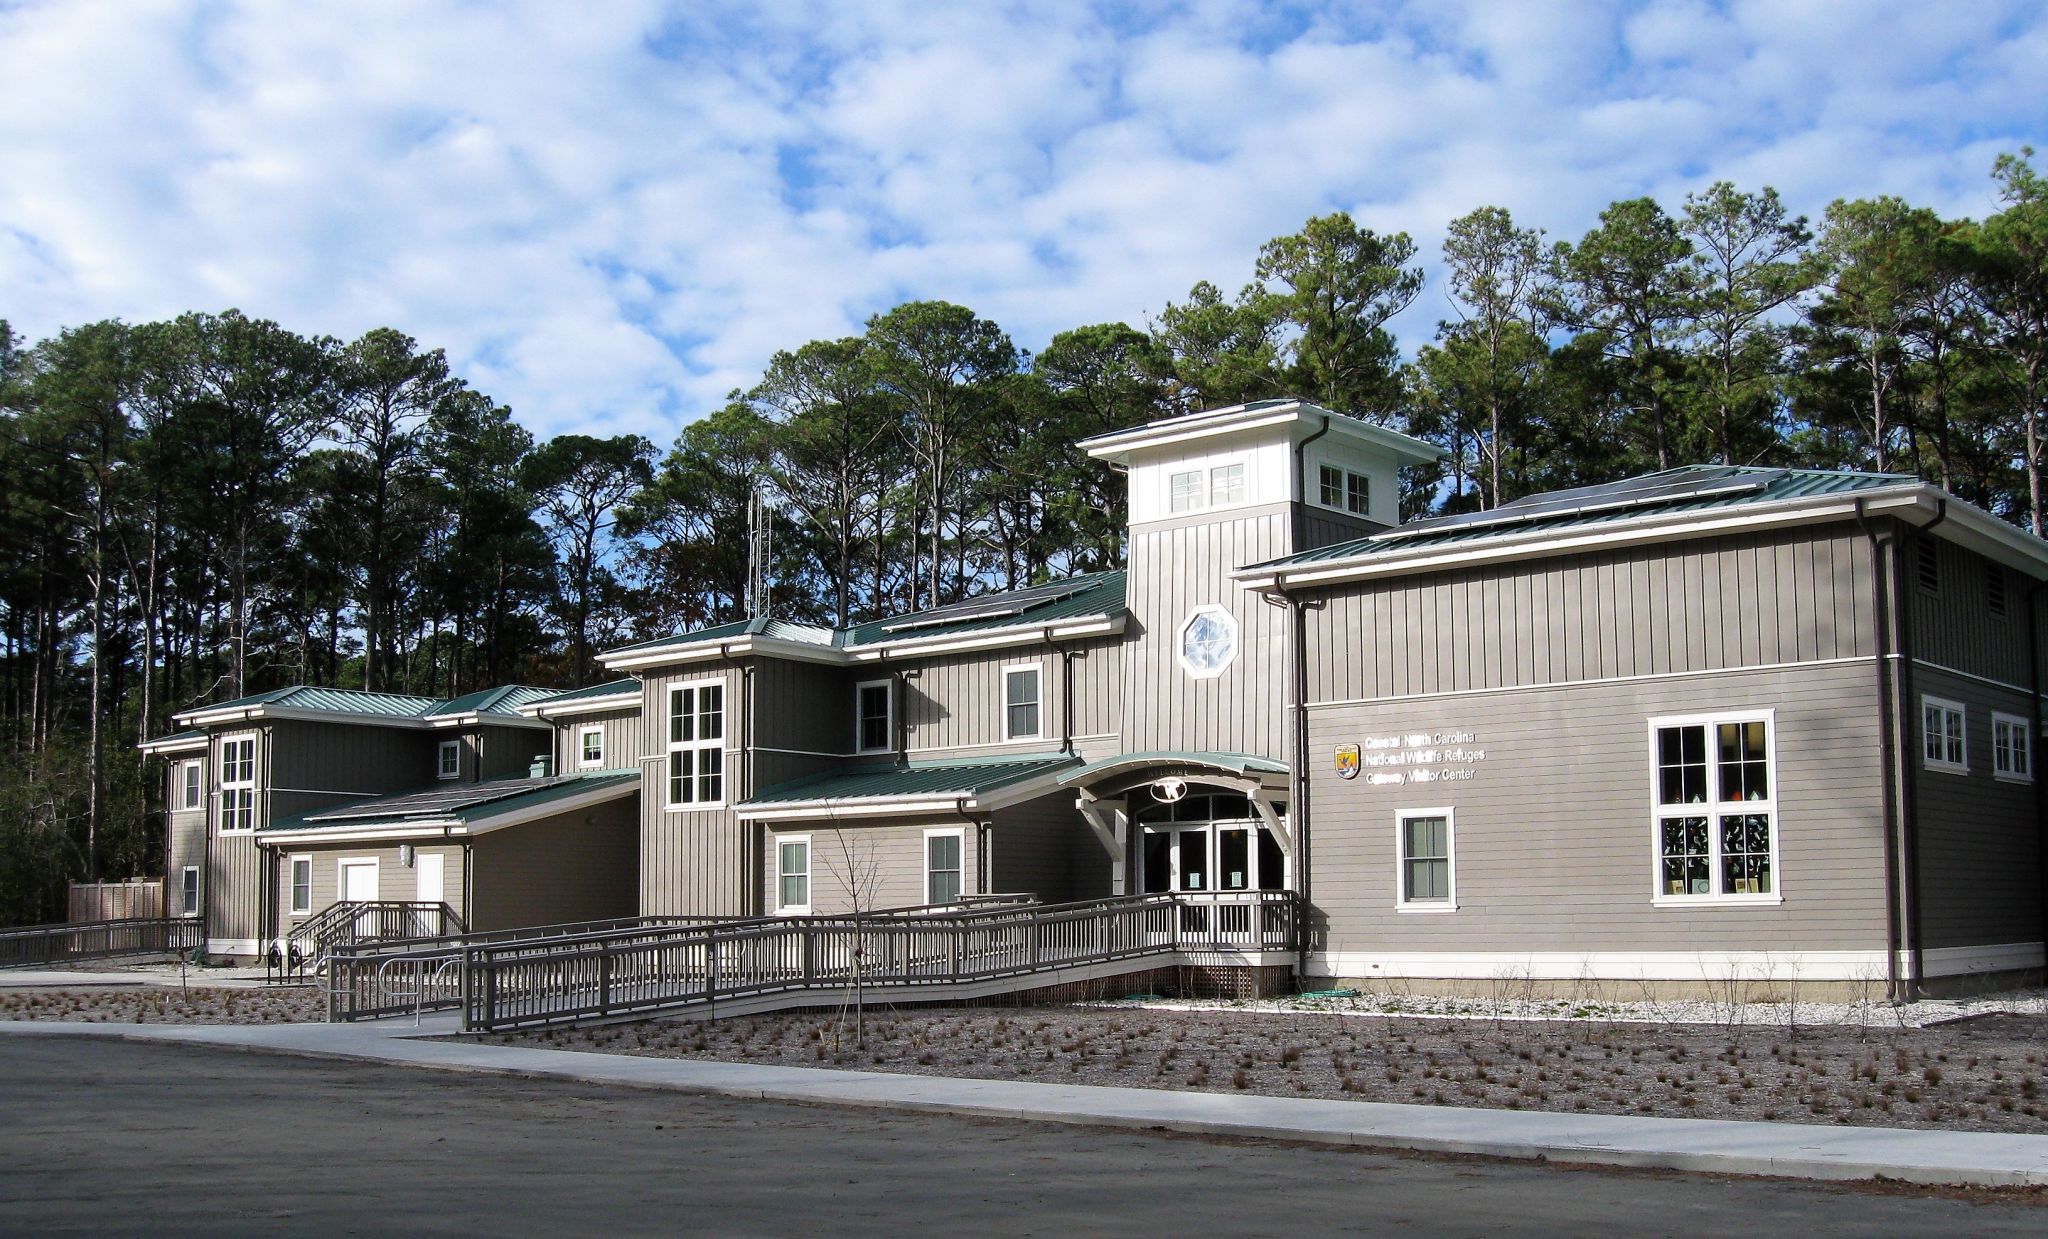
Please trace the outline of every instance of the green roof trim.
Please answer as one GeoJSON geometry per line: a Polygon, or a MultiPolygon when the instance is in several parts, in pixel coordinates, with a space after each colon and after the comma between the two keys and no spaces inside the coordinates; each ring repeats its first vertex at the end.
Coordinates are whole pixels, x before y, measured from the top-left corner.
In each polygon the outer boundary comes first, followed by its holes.
{"type": "Polygon", "coordinates": [[[450,787],[446,784],[398,794],[367,798],[272,821],[261,829],[262,833],[380,829],[397,830],[413,825],[439,827],[450,822],[470,826],[516,811],[523,811],[604,788],[637,783],[639,771],[628,769],[598,771],[549,777],[508,779],[450,787]]]}
{"type": "Polygon", "coordinates": [[[856,800],[883,800],[942,797],[973,797],[1062,770],[1079,761],[1071,755],[1053,753],[854,767],[779,783],[761,790],[737,808],[748,811],[771,806],[788,807],[856,800]]]}
{"type": "Polygon", "coordinates": [[[1694,464],[1613,483],[1533,495],[1485,513],[1418,520],[1384,532],[1250,565],[1240,575],[1472,544],[1528,534],[1625,526],[1651,516],[1738,511],[1764,505],[1859,494],[1922,484],[1912,475],[1694,464]],[[1602,506],[1603,494],[1657,482],[1702,485],[1751,483],[1750,487],[1729,492],[1679,496],[1660,501],[1602,506]],[[1469,524],[1476,515],[1491,518],[1497,523],[1469,524]],[[1575,504],[1552,512],[1543,510],[1559,503],[1575,504]],[[1530,514],[1525,519],[1514,519],[1525,505],[1530,514]]]}
{"type": "Polygon", "coordinates": [[[1122,754],[1092,762],[1061,775],[1058,781],[1063,786],[1088,783],[1117,770],[1142,768],[1148,766],[1197,766],[1239,774],[1287,774],[1290,767],[1284,762],[1256,755],[1227,752],[1158,750],[1122,754]]]}

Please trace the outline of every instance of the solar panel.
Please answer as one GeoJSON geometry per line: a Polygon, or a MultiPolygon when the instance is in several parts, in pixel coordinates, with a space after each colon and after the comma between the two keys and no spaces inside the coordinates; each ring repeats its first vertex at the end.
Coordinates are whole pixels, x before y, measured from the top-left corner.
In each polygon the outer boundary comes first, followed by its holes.
{"type": "Polygon", "coordinates": [[[306,815],[302,820],[309,823],[325,821],[439,816],[570,781],[576,776],[555,776],[547,778],[496,781],[491,783],[432,789],[306,815]]]}
{"type": "Polygon", "coordinates": [[[888,621],[882,625],[884,632],[896,632],[976,620],[1010,616],[1075,595],[1091,587],[1092,580],[1059,582],[952,604],[888,621]]]}
{"type": "Polygon", "coordinates": [[[1373,541],[1393,541],[1408,537],[1512,525],[1563,516],[1569,516],[1709,498],[1722,498],[1761,491],[1769,486],[1776,476],[1748,474],[1672,479],[1658,475],[1618,483],[1578,488],[1536,496],[1487,511],[1434,518],[1415,522],[1373,536],[1373,541]]]}

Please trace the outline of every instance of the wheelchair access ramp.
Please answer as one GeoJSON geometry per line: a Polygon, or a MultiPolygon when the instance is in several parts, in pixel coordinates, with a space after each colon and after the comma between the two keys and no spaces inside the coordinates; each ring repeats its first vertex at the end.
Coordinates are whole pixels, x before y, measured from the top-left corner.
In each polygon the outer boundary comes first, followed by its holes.
{"type": "Polygon", "coordinates": [[[1182,963],[1221,965],[1290,962],[1300,932],[1299,899],[1288,891],[1117,897],[1076,903],[854,916],[812,916],[644,927],[597,933],[426,947],[413,951],[330,956],[329,1019],[344,1020],[459,1009],[463,1031],[482,1032],[661,1015],[736,1015],[829,1004],[859,987],[867,1001],[907,1003],[983,998],[1182,963]]]}

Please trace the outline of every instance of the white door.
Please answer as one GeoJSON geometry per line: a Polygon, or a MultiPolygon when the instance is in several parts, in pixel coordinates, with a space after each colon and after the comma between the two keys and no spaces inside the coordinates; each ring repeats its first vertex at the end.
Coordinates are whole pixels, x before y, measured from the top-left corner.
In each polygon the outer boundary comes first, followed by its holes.
{"type": "Polygon", "coordinates": [[[375,902],[378,897],[378,865],[373,861],[341,861],[341,898],[348,902],[375,902]]]}
{"type": "MultiPolygon", "coordinates": [[[[440,854],[416,854],[415,859],[417,886],[416,900],[425,904],[441,904],[444,899],[444,856],[440,854]]],[[[438,912],[431,913],[421,912],[436,933],[446,933],[446,928],[439,925],[440,918],[438,912]]]]}

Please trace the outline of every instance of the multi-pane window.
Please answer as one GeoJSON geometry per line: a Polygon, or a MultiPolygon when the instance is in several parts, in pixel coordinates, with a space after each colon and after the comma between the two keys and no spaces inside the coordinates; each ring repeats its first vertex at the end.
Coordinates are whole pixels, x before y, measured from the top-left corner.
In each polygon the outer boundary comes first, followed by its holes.
{"type": "Polygon", "coordinates": [[[1994,713],[1992,717],[1994,765],[1994,772],[1997,777],[2012,780],[2031,781],[2033,777],[2031,757],[2031,728],[2026,720],[2018,716],[1994,713]]]}
{"type": "Polygon", "coordinates": [[[578,735],[578,760],[580,768],[601,767],[605,761],[604,746],[604,734],[602,725],[590,725],[580,729],[578,735]]]}
{"type": "Polygon", "coordinates": [[[777,843],[777,880],[778,910],[786,912],[808,912],[810,908],[810,841],[808,837],[783,837],[777,843]]]}
{"type": "Polygon", "coordinates": [[[1196,511],[1205,506],[1206,500],[1204,473],[1199,470],[1172,473],[1169,478],[1169,512],[1176,514],[1196,511]]]}
{"type": "Polygon", "coordinates": [[[1451,813],[1447,810],[1402,812],[1398,818],[1400,857],[1400,882],[1399,903],[1402,908],[1448,908],[1453,906],[1451,831],[1451,813]]]}
{"type": "Polygon", "coordinates": [[[672,686],[669,693],[667,760],[668,764],[668,807],[713,806],[723,802],[723,685],[716,682],[672,686]]]}
{"type": "Polygon", "coordinates": [[[959,830],[932,831],[926,834],[926,903],[934,905],[953,904],[960,898],[962,887],[962,856],[963,832],[959,830]]]}
{"type": "Polygon", "coordinates": [[[1209,503],[1213,508],[1243,503],[1246,495],[1245,467],[1241,462],[1213,467],[1210,471],[1210,484],[1209,503]]]}
{"type": "Polygon", "coordinates": [[[254,829],[254,785],[255,775],[253,738],[225,740],[221,750],[221,805],[220,828],[224,832],[254,829]]]}
{"type": "Polygon", "coordinates": [[[1922,735],[1924,764],[1928,769],[1967,774],[1966,710],[1962,703],[1929,696],[1922,696],[1922,735]]]}
{"type": "Polygon", "coordinates": [[[203,763],[199,761],[185,761],[180,764],[181,795],[180,808],[188,810],[200,808],[203,802],[203,763]]]}
{"type": "Polygon", "coordinates": [[[1004,668],[1005,739],[1040,738],[1040,670],[1036,665],[1004,668]]]}
{"type": "Polygon", "coordinates": [[[1653,752],[1658,855],[1655,894],[1659,900],[1705,900],[1775,896],[1775,785],[1769,716],[1653,720],[1653,752]]]}
{"type": "Polygon", "coordinates": [[[196,866],[185,866],[182,871],[181,894],[181,914],[188,917],[198,915],[200,910],[200,869],[196,866]]]}
{"type": "Polygon", "coordinates": [[[441,741],[437,747],[437,773],[439,778],[445,780],[459,778],[461,770],[461,746],[458,740],[441,741]]]}
{"type": "Polygon", "coordinates": [[[888,680],[863,683],[857,686],[857,748],[861,753],[884,751],[891,747],[892,716],[891,687],[888,680]]]}
{"type": "Polygon", "coordinates": [[[1370,509],[1370,480],[1368,475],[1326,464],[1319,466],[1319,500],[1323,506],[1361,515],[1368,514],[1370,509]]]}
{"type": "Polygon", "coordinates": [[[311,893],[312,861],[309,856],[293,856],[290,861],[290,913],[297,915],[309,913],[311,909],[311,893]]]}

